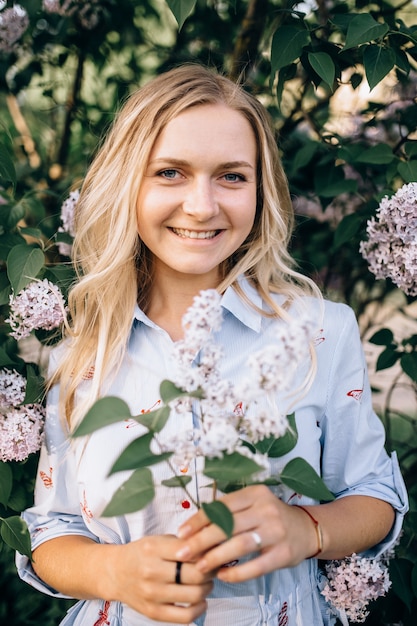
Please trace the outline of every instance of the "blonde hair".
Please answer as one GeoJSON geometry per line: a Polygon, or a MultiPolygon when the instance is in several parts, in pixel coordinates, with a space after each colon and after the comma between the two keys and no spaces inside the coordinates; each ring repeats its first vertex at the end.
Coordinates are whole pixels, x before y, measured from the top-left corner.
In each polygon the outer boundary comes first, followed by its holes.
{"type": "Polygon", "coordinates": [[[223,104],[242,114],[250,123],[256,139],[258,154],[258,181],[256,218],[250,235],[238,250],[223,263],[220,293],[231,285],[243,295],[237,283],[238,275],[245,274],[254,283],[260,294],[277,316],[285,316],[285,312],[271,298],[271,292],[280,293],[290,302],[307,295],[320,296],[319,290],[311,280],[297,272],[287,248],[293,227],[293,211],[286,178],[280,160],[276,141],[269,115],[259,101],[227,78],[199,65],[187,64],[162,74],[131,95],[117,116],[107,137],[87,173],[76,209],[76,234],[73,251],[79,279],[70,292],[69,303],[71,331],[67,335],[67,348],[50,383],[61,382],[61,405],[68,422],[73,416],[75,392],[88,370],[94,369],[89,400],[90,405],[103,393],[103,382],[108,375],[117,371],[123,358],[131,328],[133,308],[136,302],[146,311],[152,278],[152,258],[137,234],[136,203],[142,180],[154,143],[164,127],[184,110],[203,104],[223,104]]]}

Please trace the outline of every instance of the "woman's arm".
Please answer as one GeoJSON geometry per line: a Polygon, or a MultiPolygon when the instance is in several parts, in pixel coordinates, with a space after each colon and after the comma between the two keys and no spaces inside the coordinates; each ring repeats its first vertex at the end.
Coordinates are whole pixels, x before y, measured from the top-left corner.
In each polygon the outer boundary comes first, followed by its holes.
{"type": "Polygon", "coordinates": [[[184,543],[173,536],[151,536],[131,543],[118,545],[99,544],[86,537],[70,535],[49,540],[39,546],[33,553],[33,567],[36,573],[44,582],[68,596],[86,600],[98,598],[113,601],[120,601],[152,619],[178,623],[190,623],[206,610],[206,596],[210,593],[212,586],[212,574],[203,573],[192,563],[183,563],[181,570],[181,584],[175,584],[176,570],[176,561],[175,554],[184,543]]]}
{"type": "MultiPolygon", "coordinates": [[[[300,507],[284,504],[264,486],[252,486],[224,496],[222,500],[232,512],[234,517],[234,528],[233,537],[225,542],[225,534],[216,526],[210,523],[201,509],[180,528],[178,535],[187,542],[176,554],[177,559],[198,559],[196,566],[202,573],[219,569],[218,578],[228,582],[239,582],[263,575],[279,568],[292,567],[317,553],[319,542],[314,522],[300,507]],[[232,568],[221,568],[224,564],[258,551],[256,535],[261,539],[261,545],[258,557],[232,568]]],[[[303,507],[318,521],[322,534],[322,550],[318,556],[323,559],[341,558],[356,552],[361,552],[381,541],[389,532],[394,520],[394,511],[390,504],[369,496],[348,496],[328,504],[303,507]]]]}

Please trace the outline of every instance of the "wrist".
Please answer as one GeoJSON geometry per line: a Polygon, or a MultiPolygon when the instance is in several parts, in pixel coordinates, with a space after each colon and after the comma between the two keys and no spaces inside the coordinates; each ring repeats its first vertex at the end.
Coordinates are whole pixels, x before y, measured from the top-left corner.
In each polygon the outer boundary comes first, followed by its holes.
{"type": "Polygon", "coordinates": [[[304,506],[300,505],[294,505],[304,513],[310,520],[311,525],[314,529],[314,532],[316,544],[314,552],[307,558],[317,558],[323,551],[323,532],[321,526],[319,522],[308,508],[304,506]]]}

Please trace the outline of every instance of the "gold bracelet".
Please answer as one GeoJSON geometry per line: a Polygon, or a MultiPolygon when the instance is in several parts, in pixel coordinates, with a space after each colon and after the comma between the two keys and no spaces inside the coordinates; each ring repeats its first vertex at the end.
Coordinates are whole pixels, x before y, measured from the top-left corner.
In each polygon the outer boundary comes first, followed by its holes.
{"type": "Polygon", "coordinates": [[[317,556],[322,552],[323,548],[323,535],[321,527],[319,523],[308,510],[304,507],[300,505],[293,505],[296,506],[305,512],[310,518],[313,521],[316,532],[318,549],[316,553],[315,553],[310,557],[308,558],[313,558],[317,556]]]}

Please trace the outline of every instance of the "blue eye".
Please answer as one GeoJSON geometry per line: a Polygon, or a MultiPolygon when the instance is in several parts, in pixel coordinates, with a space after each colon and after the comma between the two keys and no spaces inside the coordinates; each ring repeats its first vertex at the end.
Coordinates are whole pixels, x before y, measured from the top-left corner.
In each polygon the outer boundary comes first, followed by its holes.
{"type": "Polygon", "coordinates": [[[228,173],[224,175],[224,177],[227,182],[237,182],[245,180],[245,178],[243,175],[235,173],[228,173]]]}
{"type": "Polygon", "coordinates": [[[165,169],[165,170],[160,171],[158,175],[168,179],[173,179],[177,177],[178,173],[179,172],[175,169],[165,169]]]}

